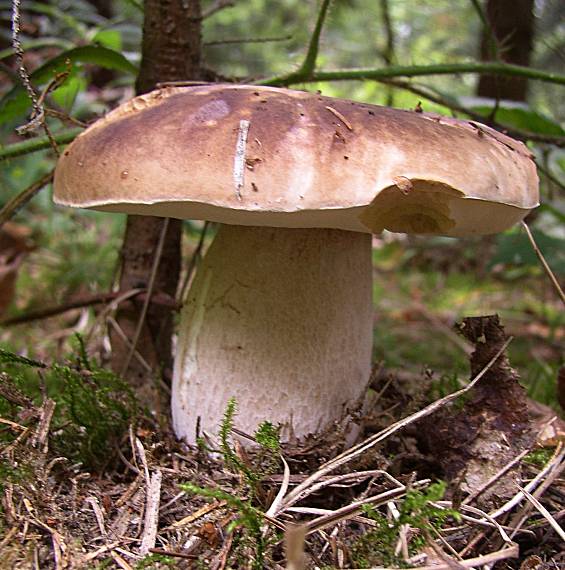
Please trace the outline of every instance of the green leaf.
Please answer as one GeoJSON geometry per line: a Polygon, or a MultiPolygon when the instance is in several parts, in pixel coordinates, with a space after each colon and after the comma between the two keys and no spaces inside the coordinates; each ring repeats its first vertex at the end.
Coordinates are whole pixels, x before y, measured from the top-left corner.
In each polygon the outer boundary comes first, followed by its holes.
{"type": "Polygon", "coordinates": [[[98,31],[93,37],[91,41],[100,45],[115,51],[120,51],[122,48],[122,39],[120,31],[115,29],[106,29],[98,31]]]}
{"type": "Polygon", "coordinates": [[[521,130],[542,135],[565,136],[565,131],[561,125],[552,119],[525,104],[506,102],[502,101],[496,109],[496,101],[487,99],[467,98],[461,98],[461,104],[471,110],[487,118],[493,118],[496,123],[521,130]],[[495,111],[494,116],[491,115],[495,111]]]}
{"type": "Polygon", "coordinates": [[[79,92],[86,90],[87,83],[84,77],[80,74],[72,73],[60,87],[51,94],[53,101],[66,112],[70,113],[75,100],[79,92]]]}
{"type": "MultiPolygon", "coordinates": [[[[101,46],[94,46],[90,45],[74,48],[63,52],[45,63],[33,72],[30,76],[32,82],[36,87],[45,85],[58,74],[67,71],[70,64],[72,73],[76,65],[83,64],[91,64],[133,75],[137,75],[137,68],[120,53],[114,50],[101,46]]],[[[17,85],[8,92],[0,101],[0,124],[17,119],[23,115],[30,106],[29,97],[22,86],[17,85]]]]}
{"type": "MultiPolygon", "coordinates": [[[[526,235],[522,232],[512,232],[499,235],[497,238],[497,250],[490,263],[491,267],[499,264],[530,267],[539,266],[539,261],[526,235]]],[[[536,229],[532,231],[535,241],[545,257],[552,270],[557,274],[565,274],[565,239],[554,237],[536,229]]]]}

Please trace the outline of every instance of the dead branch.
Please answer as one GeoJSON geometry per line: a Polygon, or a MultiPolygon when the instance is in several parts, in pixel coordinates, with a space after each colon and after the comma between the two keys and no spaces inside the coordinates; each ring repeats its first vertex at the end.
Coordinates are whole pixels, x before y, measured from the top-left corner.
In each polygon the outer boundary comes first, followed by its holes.
{"type": "MultiPolygon", "coordinates": [[[[10,326],[27,323],[33,321],[49,318],[75,309],[107,303],[115,300],[125,293],[121,291],[111,292],[95,294],[87,297],[79,297],[74,300],[64,304],[48,307],[34,311],[18,316],[5,319],[0,321],[0,326],[10,326]]],[[[178,305],[168,295],[159,292],[149,296],[146,289],[139,289],[135,296],[144,302],[148,299],[153,303],[169,307],[178,310],[178,305]]]]}

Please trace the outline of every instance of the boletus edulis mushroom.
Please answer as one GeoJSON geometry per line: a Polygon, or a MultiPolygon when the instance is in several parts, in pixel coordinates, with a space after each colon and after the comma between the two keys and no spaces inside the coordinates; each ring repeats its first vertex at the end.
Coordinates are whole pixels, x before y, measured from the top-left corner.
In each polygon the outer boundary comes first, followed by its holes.
{"type": "Polygon", "coordinates": [[[92,125],[66,149],[56,169],[54,198],[58,204],[116,212],[214,221],[222,224],[197,273],[181,315],[172,392],[172,413],[176,435],[193,443],[199,430],[215,434],[229,399],[234,396],[240,408],[236,426],[251,434],[263,419],[282,425],[282,438],[299,437],[321,430],[356,407],[366,388],[370,373],[373,323],[371,235],[382,231],[451,236],[468,236],[497,233],[515,224],[538,204],[538,181],[532,156],[523,144],[481,124],[413,111],[399,110],[284,89],[238,85],[204,85],[164,88],[132,99],[92,125]]]}

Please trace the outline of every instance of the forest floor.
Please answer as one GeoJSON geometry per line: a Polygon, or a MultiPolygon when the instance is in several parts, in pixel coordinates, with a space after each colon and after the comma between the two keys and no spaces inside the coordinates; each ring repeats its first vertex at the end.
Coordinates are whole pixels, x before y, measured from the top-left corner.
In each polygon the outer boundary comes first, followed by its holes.
{"type": "Polygon", "coordinates": [[[174,439],[166,411],[143,409],[124,382],[97,364],[90,346],[84,347],[84,322],[97,319],[90,309],[75,309],[55,318],[5,328],[0,337],[5,350],[0,351],[0,568],[212,568],[286,569],[335,568],[480,568],[535,570],[565,568],[563,521],[565,514],[565,431],[560,418],[558,372],[563,363],[563,315],[541,275],[531,270],[516,276],[497,275],[497,266],[482,267],[462,254],[441,256],[441,251],[395,242],[375,245],[376,344],[374,373],[362,408],[326,432],[303,442],[279,444],[276,431],[266,422],[256,434],[240,434],[236,405],[230,406],[216,437],[192,448],[174,439]],[[463,315],[499,313],[505,333],[493,317],[462,319],[463,315]],[[83,332],[82,338],[67,341],[77,329],[83,332]],[[451,325],[456,321],[465,322],[456,333],[451,325]],[[240,444],[254,438],[254,448],[240,444]]]}

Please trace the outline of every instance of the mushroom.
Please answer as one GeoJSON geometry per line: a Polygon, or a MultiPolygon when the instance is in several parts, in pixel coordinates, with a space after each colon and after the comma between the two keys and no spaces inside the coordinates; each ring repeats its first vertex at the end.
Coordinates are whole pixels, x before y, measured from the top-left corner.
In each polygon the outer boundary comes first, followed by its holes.
{"type": "Polygon", "coordinates": [[[370,375],[372,340],[371,234],[383,231],[452,236],[492,234],[512,226],[538,204],[537,175],[531,155],[524,145],[482,124],[424,113],[387,108],[284,89],[239,85],[207,85],[160,89],[127,102],[88,128],[66,149],[56,168],[54,199],[59,204],[107,211],[221,222],[221,226],[198,271],[181,315],[172,393],[172,414],[176,435],[194,443],[198,430],[215,433],[231,396],[239,403],[238,427],[251,434],[263,419],[283,426],[283,438],[300,437],[323,429],[356,407],[363,396],[370,375]]]}

